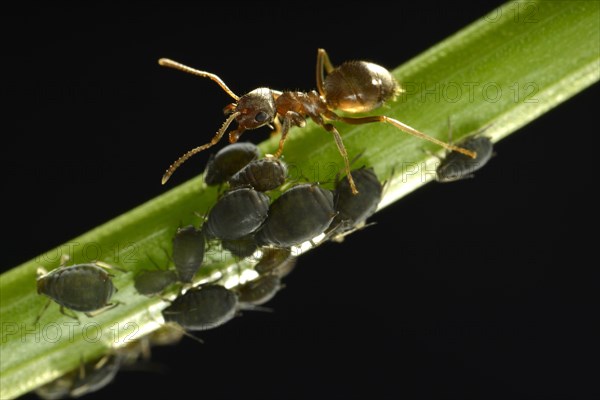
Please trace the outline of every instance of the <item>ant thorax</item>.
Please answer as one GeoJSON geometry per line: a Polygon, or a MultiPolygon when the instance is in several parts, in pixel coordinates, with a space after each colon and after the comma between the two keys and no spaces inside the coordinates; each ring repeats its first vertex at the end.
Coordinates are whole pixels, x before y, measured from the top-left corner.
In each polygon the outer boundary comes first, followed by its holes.
{"type": "Polygon", "coordinates": [[[309,116],[312,118],[319,118],[319,116],[327,111],[327,105],[323,98],[315,91],[305,92],[295,92],[290,91],[282,93],[276,100],[277,113],[283,117],[289,116],[288,112],[298,114],[303,117],[309,116]]]}

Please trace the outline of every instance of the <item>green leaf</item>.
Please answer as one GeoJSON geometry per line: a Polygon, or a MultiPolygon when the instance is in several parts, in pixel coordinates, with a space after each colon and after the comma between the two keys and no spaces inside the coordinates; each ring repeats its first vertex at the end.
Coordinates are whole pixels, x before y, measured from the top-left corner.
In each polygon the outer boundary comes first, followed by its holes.
{"type": "MultiPolygon", "coordinates": [[[[597,2],[510,2],[395,70],[394,74],[407,90],[397,101],[379,110],[379,114],[391,116],[443,140],[447,140],[447,119],[452,118],[454,140],[459,140],[488,125],[487,134],[496,142],[598,80],[600,9],[597,2]]],[[[126,273],[115,273],[115,283],[119,290],[114,299],[125,303],[92,319],[80,315],[79,323],[60,314],[54,303],[36,326],[32,325],[47,299],[36,293],[35,280],[37,267],[55,268],[54,249],[0,276],[0,317],[1,321],[0,398],[15,398],[77,367],[83,353],[88,360],[99,356],[115,345],[121,344],[157,328],[165,301],[138,296],[133,287],[133,277],[141,270],[152,268],[151,259],[161,266],[168,263],[163,248],[170,252],[172,236],[179,224],[201,223],[195,211],[208,209],[216,200],[216,189],[206,187],[200,176],[69,242],[102,247],[103,261],[126,269],[126,273]]],[[[361,163],[373,166],[379,177],[389,182],[382,208],[432,179],[436,159],[422,150],[443,154],[439,147],[380,124],[350,126],[339,124],[350,157],[361,153],[361,163]]],[[[299,179],[299,170],[311,181],[317,180],[330,185],[341,166],[341,159],[330,136],[310,122],[307,127],[290,133],[284,152],[285,158],[299,179]]],[[[219,272],[228,277],[228,285],[236,285],[237,271],[232,260],[214,248],[198,280],[208,279],[219,272]]],[[[277,142],[276,138],[260,145],[264,152],[273,152],[277,142]]],[[[85,262],[81,252],[74,252],[73,263],[85,262]]]]}

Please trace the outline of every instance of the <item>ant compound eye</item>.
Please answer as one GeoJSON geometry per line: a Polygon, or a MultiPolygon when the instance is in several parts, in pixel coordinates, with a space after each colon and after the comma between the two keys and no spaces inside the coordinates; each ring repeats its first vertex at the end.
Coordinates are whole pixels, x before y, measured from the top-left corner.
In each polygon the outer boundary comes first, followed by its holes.
{"type": "Polygon", "coordinates": [[[262,111],[261,111],[257,113],[255,117],[255,121],[260,122],[264,122],[267,120],[268,116],[266,112],[262,111]]]}

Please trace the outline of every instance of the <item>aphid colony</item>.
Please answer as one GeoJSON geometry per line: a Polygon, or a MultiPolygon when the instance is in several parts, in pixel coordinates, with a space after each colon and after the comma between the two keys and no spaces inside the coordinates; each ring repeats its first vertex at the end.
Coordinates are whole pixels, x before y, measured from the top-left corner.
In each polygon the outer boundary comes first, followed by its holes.
{"type": "MultiPolygon", "coordinates": [[[[177,229],[173,239],[172,258],[174,269],[148,269],[137,274],[134,279],[135,289],[143,296],[159,296],[173,285],[180,284],[178,294],[162,312],[165,323],[162,329],[180,333],[179,338],[184,331],[202,331],[215,328],[228,322],[244,309],[258,309],[274,297],[283,286],[281,280],[292,271],[297,261],[291,248],[326,232],[327,238],[335,238],[362,225],[369,216],[374,213],[381,198],[382,188],[372,169],[362,168],[354,171],[356,184],[361,192],[356,196],[352,194],[347,180],[339,180],[334,191],[326,189],[315,183],[303,183],[287,188],[274,202],[265,192],[279,187],[286,182],[287,168],[281,160],[270,157],[260,158],[256,146],[246,143],[236,143],[226,147],[211,158],[205,172],[205,181],[215,185],[229,184],[229,189],[221,193],[220,198],[206,216],[201,227],[187,226],[177,229]],[[193,286],[194,277],[202,266],[207,248],[217,243],[239,258],[261,255],[254,267],[258,277],[233,289],[228,289],[217,282],[193,286]],[[230,167],[242,158],[235,169],[230,167]],[[222,165],[223,156],[229,161],[222,165]]],[[[100,263],[67,266],[62,263],[60,267],[37,278],[38,290],[59,304],[63,308],[88,314],[115,305],[109,302],[116,289],[108,272],[110,266],[100,263]]],[[[142,339],[142,344],[138,343],[117,349],[98,360],[82,363],[79,368],[38,389],[36,393],[44,399],[74,398],[99,390],[113,380],[120,367],[139,361],[141,353],[146,358],[148,351],[139,350],[154,343],[159,330],[142,339]]],[[[166,343],[177,342],[178,338],[166,343]]]]}
{"type": "MultiPolygon", "coordinates": [[[[373,122],[385,122],[413,135],[432,141],[450,150],[436,171],[438,182],[449,182],[471,177],[473,172],[485,165],[492,155],[492,142],[483,136],[475,136],[455,146],[430,137],[394,119],[383,116],[351,118],[339,116],[332,111],[361,112],[370,111],[396,95],[400,89],[389,72],[380,66],[365,62],[348,62],[335,69],[324,50],[319,50],[317,62],[317,92],[280,92],[265,88],[259,88],[241,97],[234,94],[217,75],[193,69],[166,59],[161,59],[160,64],[211,79],[237,101],[226,107],[227,119],[210,143],[191,150],[174,163],[163,176],[163,183],[189,157],[216,144],[234,120],[238,128],[228,134],[231,144],[210,157],[204,175],[205,184],[226,187],[199,227],[191,225],[179,228],[174,235],[171,258],[175,269],[144,270],[134,277],[134,286],[141,296],[160,296],[173,286],[178,285],[177,295],[161,313],[166,325],[151,334],[98,360],[81,364],[79,368],[38,389],[37,394],[45,399],[76,397],[98,390],[110,382],[120,367],[148,357],[150,345],[176,343],[185,331],[201,331],[215,328],[228,322],[243,309],[255,309],[270,301],[282,287],[281,279],[293,270],[296,262],[292,249],[325,234],[323,240],[340,241],[348,234],[365,226],[368,218],[377,210],[384,188],[372,168],[361,167],[351,171],[346,150],[336,129],[328,120],[357,124],[373,122]],[[333,190],[311,182],[292,184],[287,179],[287,166],[280,158],[287,133],[292,125],[303,126],[306,118],[311,118],[333,135],[343,160],[347,179],[336,179],[333,190]],[[194,278],[203,264],[207,250],[216,244],[239,259],[260,256],[254,267],[257,277],[231,290],[216,281],[195,287],[194,278]],[[256,145],[236,141],[244,131],[273,123],[282,136],[276,154],[262,157],[256,145]]],[[[40,270],[37,281],[38,293],[43,294],[60,305],[60,309],[66,316],[65,308],[91,316],[119,304],[110,300],[117,289],[113,284],[110,265],[100,262],[66,266],[64,259],[60,267],[48,273],[40,270]]]]}

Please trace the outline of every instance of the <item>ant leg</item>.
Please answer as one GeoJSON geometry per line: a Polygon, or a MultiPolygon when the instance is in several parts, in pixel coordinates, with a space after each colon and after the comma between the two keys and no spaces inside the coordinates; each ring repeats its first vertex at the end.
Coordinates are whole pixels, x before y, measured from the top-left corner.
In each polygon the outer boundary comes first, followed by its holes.
{"type": "Polygon", "coordinates": [[[349,182],[353,196],[359,193],[356,187],[355,183],[351,174],[350,165],[347,152],[344,145],[341,137],[334,125],[328,123],[326,124],[321,124],[324,128],[332,134],[339,151],[344,161],[345,165],[345,169],[347,174],[347,178],[349,182]]]}
{"type": "MultiPolygon", "coordinates": [[[[195,148],[189,151],[182,156],[173,163],[166,171],[162,178],[162,184],[165,184],[178,167],[194,155],[200,152],[209,148],[218,143],[231,123],[232,123],[235,118],[241,114],[239,112],[235,112],[229,116],[222,126],[209,143],[195,148]]],[[[241,131],[237,135],[241,134],[241,131]]],[[[231,134],[230,137],[231,140],[231,134]]]]}
{"type": "Polygon", "coordinates": [[[272,128],[273,129],[269,136],[273,137],[276,136],[280,134],[282,130],[282,125],[278,118],[277,117],[273,119],[272,128]]]}
{"type": "Polygon", "coordinates": [[[281,127],[281,137],[279,142],[279,146],[277,151],[274,155],[275,158],[279,158],[282,154],[285,141],[290,128],[292,124],[296,126],[304,127],[306,123],[306,119],[299,114],[293,111],[288,111],[285,115],[283,119],[283,123],[281,127]]]}
{"type": "Polygon", "coordinates": [[[318,49],[317,61],[316,68],[316,77],[317,87],[318,91],[321,96],[325,96],[323,85],[325,78],[325,70],[329,75],[334,69],[334,68],[325,50],[323,49],[318,49]]]}
{"type": "Polygon", "coordinates": [[[281,131],[281,137],[279,141],[279,144],[278,149],[274,155],[275,158],[279,158],[282,154],[284,145],[291,123],[289,118],[284,118],[281,131]]]}
{"type": "Polygon", "coordinates": [[[438,139],[425,134],[395,119],[385,116],[374,116],[353,118],[351,117],[342,117],[332,112],[328,112],[324,114],[326,118],[337,120],[351,124],[357,125],[374,122],[381,122],[388,123],[405,132],[422,139],[427,140],[449,150],[461,153],[475,159],[477,155],[476,152],[444,142],[438,139]]]}

